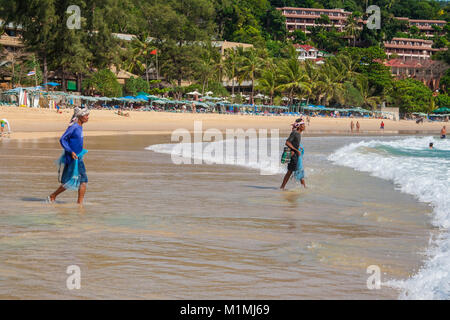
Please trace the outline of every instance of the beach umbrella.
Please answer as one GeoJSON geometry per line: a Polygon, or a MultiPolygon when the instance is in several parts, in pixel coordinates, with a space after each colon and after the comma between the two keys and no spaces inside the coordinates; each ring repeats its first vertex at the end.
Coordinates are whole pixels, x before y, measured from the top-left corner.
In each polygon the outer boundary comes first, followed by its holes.
{"type": "Polygon", "coordinates": [[[433,111],[433,113],[446,113],[450,112],[450,108],[444,107],[440,107],[442,108],[439,108],[433,111]]]}
{"type": "Polygon", "coordinates": [[[187,93],[189,95],[201,95],[201,93],[200,93],[195,90],[195,91],[187,93]]]}
{"type": "Polygon", "coordinates": [[[211,95],[214,93],[211,91],[209,91],[205,93],[207,96],[211,95]]]}
{"type": "Polygon", "coordinates": [[[137,94],[136,99],[147,101],[150,99],[145,95],[138,95],[137,94]]]}
{"type": "Polygon", "coordinates": [[[41,85],[43,86],[47,85],[52,86],[59,86],[61,85],[55,82],[48,82],[48,83],[41,85]]]}

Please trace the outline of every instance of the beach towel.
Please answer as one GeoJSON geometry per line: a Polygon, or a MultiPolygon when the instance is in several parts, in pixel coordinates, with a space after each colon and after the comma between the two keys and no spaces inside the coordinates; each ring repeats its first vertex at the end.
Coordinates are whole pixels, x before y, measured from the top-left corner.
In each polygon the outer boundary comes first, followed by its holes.
{"type": "Polygon", "coordinates": [[[296,170],[294,172],[294,176],[297,181],[299,181],[305,177],[304,172],[303,161],[304,149],[303,145],[300,144],[299,147],[299,151],[300,149],[301,153],[298,158],[296,170]]]}
{"type": "MultiPolygon", "coordinates": [[[[84,149],[77,155],[79,159],[76,159],[69,164],[67,169],[69,172],[71,178],[62,186],[66,189],[74,190],[78,190],[80,185],[79,162],[80,161],[82,160],[84,155],[89,151],[85,149],[84,149]]],[[[58,179],[60,183],[61,181],[60,175],[61,169],[61,167],[65,165],[65,153],[64,150],[61,156],[56,162],[56,163],[58,167],[58,179]]]]}

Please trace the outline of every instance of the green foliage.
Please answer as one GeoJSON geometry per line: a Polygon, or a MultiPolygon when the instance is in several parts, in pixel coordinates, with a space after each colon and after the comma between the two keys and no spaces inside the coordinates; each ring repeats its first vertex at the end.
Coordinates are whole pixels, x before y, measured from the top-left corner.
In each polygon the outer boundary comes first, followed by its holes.
{"type": "Polygon", "coordinates": [[[124,90],[126,94],[134,96],[139,92],[148,92],[149,90],[149,83],[143,79],[141,78],[134,78],[133,76],[131,77],[125,81],[124,90]]]}
{"type": "Polygon", "coordinates": [[[89,78],[83,81],[83,90],[92,93],[97,93],[103,96],[112,97],[118,97],[122,95],[122,87],[119,83],[114,73],[108,69],[103,69],[96,72],[89,78]]]}
{"type": "Polygon", "coordinates": [[[395,82],[392,96],[395,102],[395,105],[399,107],[401,112],[405,112],[409,113],[416,112],[423,112],[427,113],[431,111],[432,105],[431,103],[433,98],[431,90],[421,82],[413,79],[403,79],[395,82]]]}
{"type": "Polygon", "coordinates": [[[446,94],[448,89],[447,89],[450,85],[450,69],[447,69],[444,75],[441,79],[440,82],[440,86],[446,94]]]}
{"type": "Polygon", "coordinates": [[[450,97],[446,94],[440,94],[433,99],[435,99],[435,103],[437,107],[445,107],[450,108],[450,97]]]}

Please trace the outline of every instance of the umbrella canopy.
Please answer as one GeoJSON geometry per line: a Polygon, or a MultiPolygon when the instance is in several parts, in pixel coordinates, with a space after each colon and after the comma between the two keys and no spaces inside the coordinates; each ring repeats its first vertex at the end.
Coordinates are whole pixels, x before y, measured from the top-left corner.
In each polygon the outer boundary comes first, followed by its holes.
{"type": "Polygon", "coordinates": [[[200,93],[195,90],[195,91],[187,93],[189,95],[202,95],[200,93]]]}
{"type": "Polygon", "coordinates": [[[137,94],[136,99],[141,100],[148,101],[149,99],[147,95],[138,95],[137,94]]]}
{"type": "Polygon", "coordinates": [[[450,112],[450,108],[445,107],[441,107],[441,108],[434,110],[433,113],[446,113],[450,112]]]}
{"type": "Polygon", "coordinates": [[[205,93],[207,96],[211,95],[214,93],[211,91],[209,91],[205,93]]]}
{"type": "Polygon", "coordinates": [[[61,85],[55,82],[48,82],[48,83],[41,85],[43,86],[47,85],[52,86],[59,86],[61,85]]]}

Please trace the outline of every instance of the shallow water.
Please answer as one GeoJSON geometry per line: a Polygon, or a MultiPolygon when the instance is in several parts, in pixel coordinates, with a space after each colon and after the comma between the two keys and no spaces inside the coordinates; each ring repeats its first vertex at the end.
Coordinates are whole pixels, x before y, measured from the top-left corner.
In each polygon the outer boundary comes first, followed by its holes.
{"type": "Polygon", "coordinates": [[[430,222],[431,209],[427,204],[419,203],[410,195],[398,191],[392,183],[349,168],[334,165],[327,157],[340,147],[368,137],[307,137],[303,139],[308,189],[303,190],[290,181],[288,192],[278,191],[283,175],[260,175],[258,170],[232,165],[173,165],[168,154],[145,150],[150,145],[170,143],[170,137],[164,136],[125,136],[85,137],[85,147],[90,151],[85,159],[89,180],[86,204],[82,209],[75,205],[76,193],[67,191],[58,199],[58,204],[45,204],[43,199],[58,186],[54,162],[61,152],[57,139],[18,141],[3,140],[0,145],[0,299],[107,299],[157,299],[161,298],[190,299],[387,299],[397,298],[399,291],[384,286],[379,290],[367,290],[368,265],[379,265],[383,281],[408,278],[418,270],[424,260],[430,234],[435,232],[430,222]],[[68,290],[66,286],[66,267],[77,264],[81,270],[81,290],[68,290]]]}

